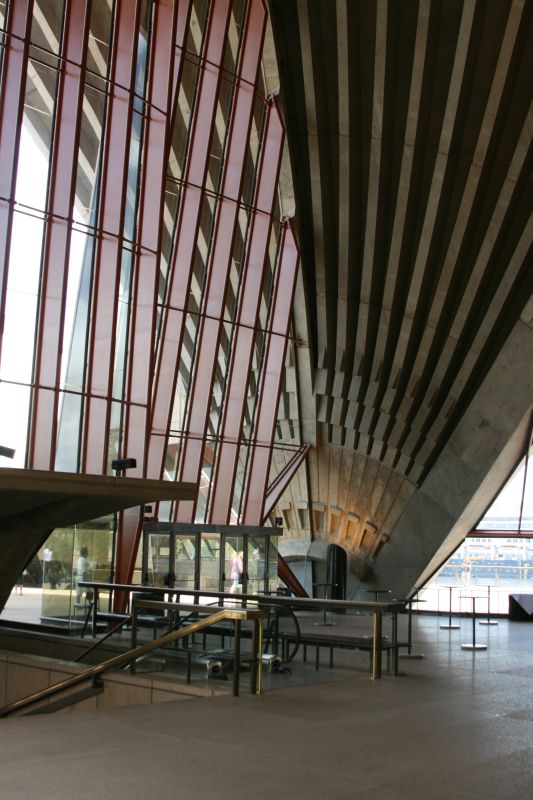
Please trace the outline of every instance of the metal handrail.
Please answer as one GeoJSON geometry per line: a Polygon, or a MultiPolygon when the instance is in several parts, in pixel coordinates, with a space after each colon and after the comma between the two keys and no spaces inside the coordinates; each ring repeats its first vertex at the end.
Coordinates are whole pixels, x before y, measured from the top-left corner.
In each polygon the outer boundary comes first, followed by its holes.
{"type": "MultiPolygon", "coordinates": [[[[110,669],[121,666],[165,645],[190,635],[202,629],[227,619],[234,619],[236,631],[235,640],[235,652],[237,657],[240,653],[240,624],[242,620],[252,619],[254,623],[254,631],[252,657],[252,671],[251,692],[258,695],[261,691],[261,660],[256,653],[261,652],[262,636],[262,622],[266,616],[266,612],[254,609],[224,609],[202,620],[192,623],[185,628],[170,632],[157,639],[114,657],[83,672],[7,705],[0,709],[0,718],[6,717],[14,712],[57,694],[62,691],[87,681],[94,679],[110,669]]],[[[239,670],[239,664],[235,662],[233,693],[238,696],[239,684],[238,680],[239,670]]]]}
{"type": "Polygon", "coordinates": [[[82,661],[87,655],[95,650],[114,634],[119,630],[123,628],[126,623],[131,622],[131,613],[114,626],[103,636],[79,654],[74,660],[76,662],[82,661]]]}
{"type": "MultiPolygon", "coordinates": [[[[114,626],[104,635],[85,650],[74,659],[75,662],[80,662],[90,653],[94,651],[111,637],[115,633],[124,627],[124,625],[132,622],[132,613],[126,615],[123,619],[114,626]]],[[[192,613],[181,619],[180,626],[193,616],[195,615],[192,613]]],[[[211,604],[207,604],[199,607],[204,609],[207,608],[211,605],[215,605],[215,603],[211,604]]],[[[171,630],[177,630],[178,626],[173,626],[171,630]]],[[[92,608],[91,606],[89,613],[92,613],[92,608]]]]}
{"type": "MultiPolygon", "coordinates": [[[[280,610],[276,598],[269,595],[237,595],[222,592],[208,592],[206,596],[215,596],[218,601],[230,599],[234,602],[237,597],[242,604],[241,607],[247,607],[243,604],[249,599],[254,604],[258,602],[258,597],[261,597],[261,605],[272,605],[280,610]]],[[[283,609],[293,621],[296,632],[296,637],[292,652],[287,655],[285,663],[291,662],[295,657],[300,647],[301,631],[298,620],[290,605],[283,603],[283,609]]],[[[95,643],[80,654],[74,661],[80,661],[88,654],[96,649],[125,624],[132,622],[133,614],[129,614],[126,618],[122,620],[95,643]]],[[[109,584],[87,582],[87,586],[93,586],[94,596],[90,612],[93,616],[93,630],[96,630],[96,623],[98,615],[98,588],[112,586],[109,584]]],[[[180,619],[177,625],[173,626],[170,630],[176,630],[181,626],[200,609],[205,609],[216,602],[205,604],[194,604],[195,611],[180,619]]],[[[167,603],[158,601],[141,601],[145,607],[160,607],[173,608],[180,603],[172,602],[167,603]]],[[[176,588],[170,589],[166,586],[162,593],[178,595],[192,591],[198,596],[198,591],[188,589],[176,588]]],[[[141,596],[143,592],[149,596],[157,592],[150,591],[157,587],[135,586],[135,592],[141,596]],[[140,587],[141,591],[137,591],[140,587]]],[[[122,585],[122,589],[127,588],[132,589],[132,585],[122,585]]],[[[266,640],[270,641],[270,632],[266,640]]],[[[79,585],[86,586],[85,582],[79,585]]]]}
{"type": "MultiPolygon", "coordinates": [[[[346,601],[309,598],[299,598],[258,594],[237,594],[203,589],[195,590],[183,587],[152,587],[128,584],[116,584],[104,582],[83,581],[78,585],[95,590],[95,605],[93,609],[93,632],[96,628],[98,597],[99,590],[111,592],[133,592],[157,594],[174,594],[179,600],[180,594],[197,598],[198,606],[201,597],[217,597],[224,600],[231,598],[232,602],[241,602],[243,607],[246,602],[256,603],[260,606],[276,606],[298,610],[316,610],[347,611],[358,609],[373,612],[373,622],[372,679],[381,679],[382,621],[384,613],[391,613],[393,620],[393,627],[396,628],[396,615],[405,609],[406,600],[395,600],[386,602],[353,600],[346,601]]],[[[397,661],[398,655],[397,642],[394,640],[395,675],[398,671],[397,661]]]]}

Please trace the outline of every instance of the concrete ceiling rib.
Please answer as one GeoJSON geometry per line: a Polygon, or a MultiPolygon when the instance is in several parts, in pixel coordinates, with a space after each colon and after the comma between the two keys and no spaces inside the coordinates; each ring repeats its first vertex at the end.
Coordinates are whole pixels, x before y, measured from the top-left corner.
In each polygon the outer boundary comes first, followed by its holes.
{"type": "Polygon", "coordinates": [[[309,4],[300,2],[297,4],[300,35],[301,58],[306,116],[307,146],[309,163],[311,211],[314,229],[317,233],[313,241],[315,279],[316,283],[317,321],[317,349],[326,352],[328,342],[326,321],[327,315],[325,261],[323,237],[319,233],[322,228],[323,209],[322,204],[321,176],[316,111],[315,71],[313,62],[309,13],[310,9],[309,4]]]}
{"type": "MultiPolygon", "coordinates": [[[[350,3],[345,0],[269,1],[293,166],[297,224],[301,246],[303,281],[307,294],[310,351],[318,419],[318,451],[309,455],[310,501],[341,510],[334,534],[349,549],[390,564],[381,551],[390,550],[406,507],[422,508],[422,498],[414,501],[441,459],[452,448],[451,437],[472,403],[484,405],[480,393],[509,337],[527,342],[527,325],[516,327],[533,288],[533,276],[527,264],[532,242],[530,145],[533,122],[531,82],[523,78],[533,70],[531,40],[532,6],[523,0],[505,0],[499,4],[445,3],[423,0],[416,4],[350,3]],[[347,514],[359,514],[357,525],[347,514]]],[[[517,402],[509,425],[510,432],[521,422],[523,407],[517,402]]],[[[519,387],[519,397],[527,404],[528,386],[519,387]]]]}

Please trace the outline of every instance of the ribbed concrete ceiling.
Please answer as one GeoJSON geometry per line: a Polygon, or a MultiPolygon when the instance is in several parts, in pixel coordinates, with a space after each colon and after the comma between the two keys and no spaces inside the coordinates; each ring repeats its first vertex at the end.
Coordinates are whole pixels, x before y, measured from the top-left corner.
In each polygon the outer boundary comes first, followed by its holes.
{"type": "MultiPolygon", "coordinates": [[[[340,520],[351,513],[354,522],[373,522],[377,540],[399,515],[406,497],[424,480],[471,401],[524,308],[533,290],[532,247],[532,149],[533,3],[522,0],[490,2],[439,0],[271,0],[270,7],[293,171],[304,280],[306,284],[319,447],[340,448],[335,469],[340,475],[334,501],[340,520]],[[383,478],[378,522],[369,510],[379,470],[383,478]],[[391,510],[402,490],[405,498],[391,510]],[[356,454],[351,467],[347,453],[356,454]],[[384,508],[386,483],[390,490],[384,508]]],[[[331,493],[320,476],[322,454],[314,464],[313,500],[332,505],[331,493]]],[[[362,545],[362,530],[347,544],[355,550],[362,545]]]]}

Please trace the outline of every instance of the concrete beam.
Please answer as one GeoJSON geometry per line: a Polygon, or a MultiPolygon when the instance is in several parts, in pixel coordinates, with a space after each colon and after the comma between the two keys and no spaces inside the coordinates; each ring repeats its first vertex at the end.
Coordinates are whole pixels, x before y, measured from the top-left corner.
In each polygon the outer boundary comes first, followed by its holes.
{"type": "Polygon", "coordinates": [[[130,478],[3,468],[0,473],[0,612],[4,606],[15,583],[25,567],[56,527],[64,527],[93,519],[129,508],[166,500],[194,500],[198,490],[196,484],[130,478]]]}
{"type": "Polygon", "coordinates": [[[523,454],[533,401],[533,375],[531,369],[533,354],[533,327],[530,313],[526,310],[512,332],[474,398],[421,487],[413,493],[387,543],[383,545],[374,566],[371,580],[364,585],[390,588],[396,597],[408,596],[414,588],[420,586],[456,548],[484,514],[523,454]]]}

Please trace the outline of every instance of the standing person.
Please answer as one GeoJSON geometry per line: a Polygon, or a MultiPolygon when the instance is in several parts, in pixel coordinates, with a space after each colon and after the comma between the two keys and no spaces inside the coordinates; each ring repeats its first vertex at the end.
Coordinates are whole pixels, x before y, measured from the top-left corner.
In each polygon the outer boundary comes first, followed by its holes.
{"type": "Polygon", "coordinates": [[[235,593],[241,590],[242,586],[243,564],[243,551],[238,551],[233,560],[231,566],[230,576],[232,580],[232,584],[230,589],[230,593],[235,593]]]}
{"type": "Polygon", "coordinates": [[[76,583],[77,587],[76,598],[76,602],[80,603],[84,591],[83,587],[79,587],[79,582],[84,581],[88,579],[88,549],[85,545],[80,548],[80,554],[77,562],[76,573],[76,583]]]}
{"type": "Polygon", "coordinates": [[[48,572],[50,563],[53,559],[53,550],[46,544],[44,551],[43,558],[43,582],[48,580],[48,572]]]}
{"type": "Polygon", "coordinates": [[[470,577],[471,573],[472,563],[470,559],[466,558],[463,562],[462,576],[463,580],[463,585],[468,586],[470,582],[470,577]]]}
{"type": "Polygon", "coordinates": [[[58,560],[54,559],[48,563],[47,574],[47,579],[50,585],[50,588],[55,590],[61,582],[63,575],[63,571],[61,563],[58,560]]]}

